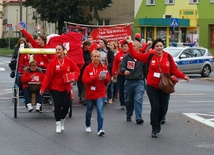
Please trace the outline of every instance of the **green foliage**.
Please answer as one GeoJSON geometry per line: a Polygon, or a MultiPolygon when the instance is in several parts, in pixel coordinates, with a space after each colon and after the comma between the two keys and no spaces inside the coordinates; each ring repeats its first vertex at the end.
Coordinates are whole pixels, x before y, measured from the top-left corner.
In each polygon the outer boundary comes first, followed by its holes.
{"type": "Polygon", "coordinates": [[[42,20],[54,23],[58,22],[58,29],[61,35],[62,31],[64,25],[64,21],[73,22],[83,24],[89,24],[93,17],[94,18],[99,19],[98,10],[102,10],[107,7],[108,7],[111,2],[112,4],[112,0],[25,0],[27,1],[23,3],[26,6],[31,6],[37,10],[38,14],[40,14],[41,21],[42,20]]]}
{"type": "MultiPolygon", "coordinates": [[[[9,46],[9,38],[0,38],[0,48],[4,48],[9,46]]],[[[10,47],[13,49],[17,43],[19,38],[10,38],[10,47]]]]}

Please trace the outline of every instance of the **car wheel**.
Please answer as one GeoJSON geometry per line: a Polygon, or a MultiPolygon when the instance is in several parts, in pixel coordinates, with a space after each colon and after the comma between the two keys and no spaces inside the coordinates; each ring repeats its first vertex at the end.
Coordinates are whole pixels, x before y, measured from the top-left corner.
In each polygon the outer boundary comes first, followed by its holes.
{"type": "Polygon", "coordinates": [[[211,69],[209,65],[205,65],[202,70],[201,75],[203,77],[208,77],[210,75],[211,71],[211,69]]]}

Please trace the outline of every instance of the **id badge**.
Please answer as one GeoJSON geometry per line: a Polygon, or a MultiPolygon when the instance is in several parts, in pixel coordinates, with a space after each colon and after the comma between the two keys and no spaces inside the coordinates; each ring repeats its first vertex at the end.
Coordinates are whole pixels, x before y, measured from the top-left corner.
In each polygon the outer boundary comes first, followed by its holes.
{"type": "Polygon", "coordinates": [[[94,90],[95,92],[96,88],[97,87],[92,86],[91,85],[91,90],[94,90]]]}
{"type": "Polygon", "coordinates": [[[160,78],[160,73],[154,72],[154,75],[152,76],[159,78],[160,78]]]}
{"type": "Polygon", "coordinates": [[[44,65],[44,62],[40,62],[40,65],[44,65]]]}

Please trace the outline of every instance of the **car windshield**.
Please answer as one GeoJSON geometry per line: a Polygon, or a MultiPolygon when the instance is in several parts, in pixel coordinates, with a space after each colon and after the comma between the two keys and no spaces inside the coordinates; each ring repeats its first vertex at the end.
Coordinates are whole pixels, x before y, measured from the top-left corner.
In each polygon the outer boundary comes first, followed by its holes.
{"type": "Polygon", "coordinates": [[[182,50],[183,49],[178,49],[168,48],[163,49],[166,51],[174,57],[178,56],[178,55],[182,50]]]}

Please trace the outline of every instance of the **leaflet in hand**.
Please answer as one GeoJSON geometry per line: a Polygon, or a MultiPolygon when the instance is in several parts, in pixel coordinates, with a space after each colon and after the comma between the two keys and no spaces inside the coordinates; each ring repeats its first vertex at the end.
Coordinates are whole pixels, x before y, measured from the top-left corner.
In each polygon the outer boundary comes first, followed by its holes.
{"type": "Polygon", "coordinates": [[[99,77],[105,77],[108,71],[106,69],[105,71],[101,71],[99,75],[99,77]]]}

